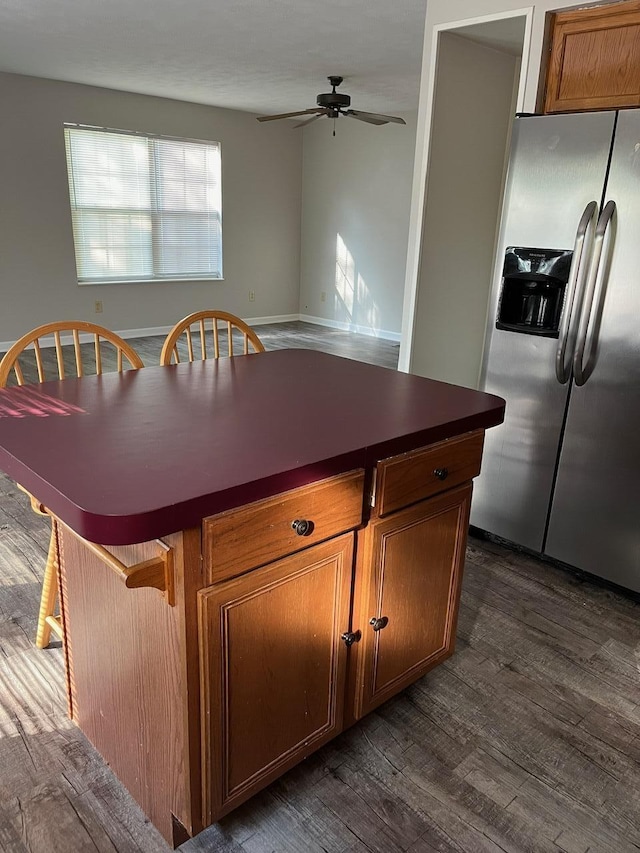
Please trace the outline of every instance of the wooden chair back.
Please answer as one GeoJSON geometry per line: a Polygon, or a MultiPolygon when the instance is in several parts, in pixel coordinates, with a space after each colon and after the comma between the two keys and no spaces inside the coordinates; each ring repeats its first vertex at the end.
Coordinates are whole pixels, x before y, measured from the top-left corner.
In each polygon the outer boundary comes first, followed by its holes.
{"type": "Polygon", "coordinates": [[[106,328],[86,321],[60,321],[39,326],[21,337],[6,353],[0,362],[0,387],[6,387],[13,372],[17,385],[37,383],[56,378],[62,379],[74,374],[80,377],[88,373],[100,374],[114,369],[121,373],[127,361],[130,368],[137,369],[144,366],[141,358],[127,342],[106,328]],[[43,339],[52,337],[55,349],[55,358],[43,357],[43,339]],[[93,336],[92,344],[80,344],[80,334],[93,336]],[[63,349],[63,336],[70,336],[74,353],[69,347],[63,349]],[[57,368],[57,377],[53,375],[47,376],[46,366],[53,367],[52,374],[57,368]]]}
{"type": "Polygon", "coordinates": [[[178,363],[183,359],[191,362],[212,357],[216,359],[222,356],[232,357],[237,354],[247,354],[251,352],[264,352],[265,348],[252,328],[237,316],[226,312],[214,310],[205,310],[193,313],[176,324],[165,339],[160,358],[160,365],[168,365],[173,362],[178,363]]]}
{"type": "MultiPolygon", "coordinates": [[[[79,377],[84,375],[90,365],[92,373],[100,374],[107,370],[115,370],[122,372],[125,360],[132,369],[144,368],[142,360],[132,347],[116,334],[105,328],[85,321],[60,321],[39,326],[23,336],[10,348],[0,362],[0,388],[5,387],[12,376],[18,385],[42,383],[47,380],[46,367],[53,368],[49,372],[57,371],[58,379],[64,379],[68,373],[74,372],[79,377]],[[55,352],[52,357],[49,353],[43,354],[43,339],[52,337],[54,342],[55,352]],[[80,334],[89,334],[93,336],[93,345],[80,343],[80,334]],[[74,354],[68,346],[63,349],[63,335],[70,335],[74,354]]],[[[64,643],[64,629],[61,615],[54,614],[58,597],[58,569],[59,561],[56,519],[51,515],[51,532],[48,553],[44,573],[37,627],[36,644],[37,648],[45,648],[49,643],[52,630],[64,643]]],[[[39,514],[49,515],[47,509],[32,495],[28,493],[33,511],[39,514]]]]}

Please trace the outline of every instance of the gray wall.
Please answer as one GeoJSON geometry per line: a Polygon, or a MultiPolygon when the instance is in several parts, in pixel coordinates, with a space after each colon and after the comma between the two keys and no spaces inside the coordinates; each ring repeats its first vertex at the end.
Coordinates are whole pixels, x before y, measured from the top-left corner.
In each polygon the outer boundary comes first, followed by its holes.
{"type": "Polygon", "coordinates": [[[34,326],[56,319],[90,319],[117,331],[169,326],[186,314],[205,307],[217,307],[248,318],[297,314],[299,301],[302,139],[286,122],[259,125],[250,114],[187,103],[79,85],[0,73],[0,291],[2,298],[0,341],[12,341],[34,326]],[[222,157],[224,281],[97,285],[77,285],[62,123],[73,122],[182,137],[217,140],[221,143],[222,157]],[[95,300],[103,301],[104,313],[93,313],[95,300]],[[248,290],[256,291],[255,303],[248,300],[248,290]]]}
{"type": "Polygon", "coordinates": [[[470,387],[477,387],[481,362],[496,235],[502,191],[507,139],[511,122],[515,85],[521,59],[488,48],[455,35],[442,33],[440,42],[430,157],[434,167],[429,172],[423,225],[420,274],[418,280],[415,328],[410,372],[470,387]]]}
{"type": "Polygon", "coordinates": [[[526,4],[519,0],[427,0],[422,74],[424,87],[426,77],[430,73],[433,27],[440,25],[452,25],[457,22],[465,22],[487,16],[499,17],[516,11],[523,14],[532,10],[531,36],[528,54],[524,58],[523,66],[524,84],[523,102],[518,108],[525,112],[535,112],[538,96],[540,72],[542,59],[546,17],[547,12],[592,4],[573,0],[532,0],[526,4]]]}
{"type": "Polygon", "coordinates": [[[391,124],[375,126],[349,119],[339,119],[336,123],[336,136],[332,137],[333,121],[323,119],[304,129],[303,166],[302,263],[300,309],[301,315],[372,334],[380,334],[399,339],[401,323],[416,122],[416,114],[402,114],[408,126],[391,124]],[[349,268],[344,276],[341,270],[345,259],[349,268]]]}
{"type": "Polygon", "coordinates": [[[424,228],[424,217],[428,202],[427,191],[431,171],[438,167],[431,158],[432,136],[437,125],[433,119],[434,89],[439,63],[438,36],[447,30],[454,32],[456,27],[470,27],[481,23],[485,27],[509,17],[527,18],[520,69],[519,90],[515,109],[524,112],[534,112],[538,100],[547,12],[579,6],[580,2],[567,2],[563,0],[535,0],[528,5],[524,5],[518,0],[428,0],[426,11],[420,93],[414,166],[404,294],[402,333],[399,358],[399,370],[411,370],[416,336],[421,333],[417,319],[417,310],[425,311],[424,302],[418,310],[421,269],[424,258],[422,247],[424,228]]]}

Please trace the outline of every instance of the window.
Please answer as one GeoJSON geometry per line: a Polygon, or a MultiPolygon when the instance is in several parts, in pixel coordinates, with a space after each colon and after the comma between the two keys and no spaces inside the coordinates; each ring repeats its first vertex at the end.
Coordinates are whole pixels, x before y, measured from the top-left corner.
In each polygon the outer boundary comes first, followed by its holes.
{"type": "Polygon", "coordinates": [[[75,126],[66,126],[65,137],[78,283],[91,283],[222,278],[221,195],[221,159],[219,143],[184,140],[75,126]]]}

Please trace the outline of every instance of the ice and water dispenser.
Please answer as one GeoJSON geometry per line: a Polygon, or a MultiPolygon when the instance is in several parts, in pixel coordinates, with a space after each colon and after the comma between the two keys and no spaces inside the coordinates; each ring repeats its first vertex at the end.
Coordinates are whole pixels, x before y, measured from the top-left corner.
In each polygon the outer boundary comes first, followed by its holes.
{"type": "Polygon", "coordinates": [[[560,320],[573,252],[564,250],[511,247],[506,249],[496,328],[504,330],[550,337],[558,337],[560,320]]]}

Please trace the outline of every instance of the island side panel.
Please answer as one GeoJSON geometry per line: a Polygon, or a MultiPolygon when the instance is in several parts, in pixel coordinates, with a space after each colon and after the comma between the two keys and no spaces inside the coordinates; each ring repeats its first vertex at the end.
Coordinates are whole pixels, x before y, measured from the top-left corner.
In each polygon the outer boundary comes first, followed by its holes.
{"type": "MultiPolygon", "coordinates": [[[[189,760],[189,721],[187,716],[189,669],[185,647],[188,630],[184,614],[185,590],[177,589],[176,606],[170,607],[157,589],[128,589],[113,571],[83,545],[69,529],[60,524],[61,583],[64,589],[65,623],[73,718],[160,832],[173,845],[176,829],[172,814],[187,828],[192,825],[192,811],[195,807],[199,820],[200,804],[191,802],[192,769],[189,760]]],[[[157,546],[151,542],[108,549],[120,560],[128,565],[157,556],[157,546]]],[[[174,551],[178,585],[184,576],[184,533],[177,533],[163,539],[174,551]]]]}
{"type": "MultiPolygon", "coordinates": [[[[174,815],[180,821],[181,827],[174,819],[173,842],[175,847],[187,840],[184,833],[193,837],[203,830],[201,717],[200,665],[198,626],[197,593],[205,586],[205,565],[202,554],[202,527],[182,531],[182,549],[177,549],[175,561],[175,588],[179,625],[180,647],[184,652],[180,657],[182,672],[182,684],[186,686],[182,696],[182,720],[184,741],[187,751],[188,774],[184,815],[174,810],[174,815]]],[[[167,542],[172,537],[164,537],[167,542]]]]}

